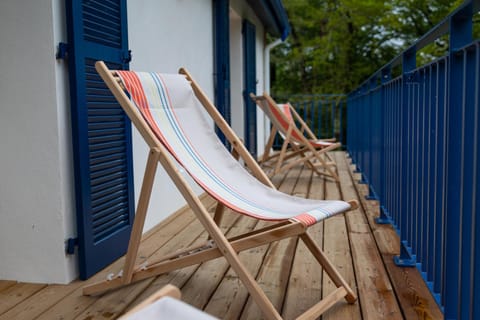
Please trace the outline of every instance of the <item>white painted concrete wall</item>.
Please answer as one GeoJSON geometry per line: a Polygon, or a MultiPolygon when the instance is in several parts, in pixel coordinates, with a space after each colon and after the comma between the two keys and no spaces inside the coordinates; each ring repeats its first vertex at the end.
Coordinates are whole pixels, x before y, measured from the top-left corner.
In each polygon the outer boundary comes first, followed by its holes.
{"type": "MultiPolygon", "coordinates": [[[[264,90],[263,59],[263,53],[265,46],[265,33],[263,26],[253,10],[248,5],[246,1],[238,0],[233,0],[229,2],[231,7],[230,20],[230,40],[231,88],[232,127],[240,137],[244,138],[244,103],[242,93],[244,88],[243,79],[243,47],[242,20],[245,18],[255,25],[256,29],[256,63],[257,85],[257,94],[261,94],[264,90]]],[[[258,155],[262,154],[269,131],[268,126],[265,126],[264,121],[265,116],[261,110],[257,107],[257,149],[258,155]]]]}
{"type": "Polygon", "coordinates": [[[232,128],[241,139],[245,140],[245,111],[243,94],[244,86],[243,36],[242,31],[242,25],[243,19],[234,9],[230,9],[230,79],[231,119],[231,124],[232,128]]]}
{"type": "MultiPolygon", "coordinates": [[[[145,70],[166,73],[176,73],[181,66],[186,67],[212,101],[214,96],[213,81],[213,57],[212,0],[185,1],[179,0],[137,0],[127,2],[128,8],[129,45],[132,52],[133,58],[130,66],[132,70],[145,70]]],[[[156,175],[154,187],[144,231],[148,230],[172,213],[184,205],[185,201],[162,168],[156,175]]],[[[148,148],[138,132],[134,130],[133,138],[135,193],[137,202],[148,153],[148,148]]],[[[196,193],[201,193],[201,189],[195,186],[196,193]]]]}
{"type": "Polygon", "coordinates": [[[65,87],[64,66],[55,60],[55,45],[59,36],[62,22],[57,15],[63,1],[41,0],[31,1],[1,0],[0,5],[0,71],[0,144],[1,148],[0,167],[0,279],[11,279],[36,282],[68,282],[76,276],[76,259],[65,255],[64,240],[74,234],[73,197],[70,126],[65,87]]]}

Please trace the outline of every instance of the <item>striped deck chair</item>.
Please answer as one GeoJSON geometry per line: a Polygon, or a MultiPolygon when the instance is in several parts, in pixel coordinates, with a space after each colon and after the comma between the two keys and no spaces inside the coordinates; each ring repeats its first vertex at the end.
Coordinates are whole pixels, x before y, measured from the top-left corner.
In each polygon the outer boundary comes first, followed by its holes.
{"type": "Polygon", "coordinates": [[[340,147],[340,143],[335,142],[335,139],[318,139],[308,126],[289,103],[285,104],[277,104],[267,93],[260,96],[250,95],[251,97],[267,116],[270,120],[272,124],[272,129],[263,154],[259,162],[263,164],[273,160],[275,168],[271,171],[270,176],[289,169],[294,166],[300,163],[304,163],[318,174],[331,177],[338,181],[338,176],[332,168],[335,164],[328,154],[328,152],[340,147]],[[275,136],[277,132],[281,135],[284,141],[280,152],[271,154],[271,150],[273,145],[275,136]],[[301,125],[299,129],[297,126],[296,121],[301,125]]]}
{"type": "Polygon", "coordinates": [[[111,71],[100,61],[95,64],[98,72],[119,102],[150,148],[149,155],[133,228],[122,272],[116,277],[82,288],[85,295],[97,294],[147,278],[223,256],[242,282],[267,319],[281,319],[280,315],[255,280],[239,259],[238,252],[293,236],[300,237],[336,285],[337,289],[308,310],[306,316],[314,318],[343,298],[353,304],[356,299],[355,294],[307,232],[308,227],[330,216],[342,213],[358,206],[357,202],[309,200],[288,195],[276,190],[271,182],[211,102],[185,69],[180,69],[180,74],[163,74],[126,71],[111,71]],[[162,165],[211,238],[204,245],[174,253],[162,259],[141,266],[135,266],[142,231],[153,182],[158,162],[162,165]],[[224,235],[218,226],[225,207],[230,208],[235,212],[259,219],[277,221],[271,226],[228,239],[224,235]],[[218,202],[214,216],[210,215],[177,167],[182,166],[195,182],[218,202]],[[245,164],[238,162],[219,140],[213,127],[212,118],[225,135],[245,164]],[[244,165],[249,166],[250,174],[244,165]]]}

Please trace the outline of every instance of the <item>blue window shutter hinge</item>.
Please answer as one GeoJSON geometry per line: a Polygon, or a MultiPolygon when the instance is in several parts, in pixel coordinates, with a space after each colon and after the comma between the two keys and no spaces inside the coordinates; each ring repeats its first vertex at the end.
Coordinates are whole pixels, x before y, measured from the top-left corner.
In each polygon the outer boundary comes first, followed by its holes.
{"type": "Polygon", "coordinates": [[[78,245],[78,238],[69,238],[68,240],[67,238],[66,249],[66,254],[71,255],[73,255],[75,251],[75,247],[79,246],[78,245]]]}
{"type": "Polygon", "coordinates": [[[60,42],[58,45],[58,49],[56,55],[56,59],[66,59],[66,58],[68,54],[68,44],[66,43],[60,42]]]}
{"type": "Polygon", "coordinates": [[[127,63],[131,62],[132,58],[131,50],[127,50],[129,51],[124,51],[122,57],[122,59],[123,63],[127,63]]]}

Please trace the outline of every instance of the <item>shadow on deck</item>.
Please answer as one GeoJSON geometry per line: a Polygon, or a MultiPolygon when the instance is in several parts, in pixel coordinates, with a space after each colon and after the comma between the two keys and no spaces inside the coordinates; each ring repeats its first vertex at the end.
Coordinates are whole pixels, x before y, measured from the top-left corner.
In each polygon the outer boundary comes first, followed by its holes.
{"type": "MultiPolygon", "coordinates": [[[[399,238],[390,225],[376,225],[373,219],[378,215],[378,202],[364,200],[368,191],[366,186],[356,184],[358,179],[344,152],[334,152],[340,183],[313,176],[311,171],[300,167],[293,168],[288,173],[276,176],[273,180],[281,191],[299,196],[317,199],[360,199],[361,207],[344,215],[334,216],[312,227],[309,232],[325,252],[358,295],[359,301],[353,305],[341,302],[324,314],[322,319],[442,319],[443,316],[416,268],[396,268],[392,258],[399,251],[399,238]]],[[[261,313],[235,274],[228,266],[224,259],[218,259],[142,281],[124,288],[96,297],[82,296],[82,286],[103,279],[110,273],[117,273],[123,265],[122,258],[87,281],[76,281],[68,285],[53,285],[18,283],[0,280],[0,319],[114,319],[128,310],[168,283],[178,286],[182,292],[182,300],[222,319],[261,319],[261,313]]],[[[239,256],[249,271],[256,276],[258,282],[276,307],[286,319],[292,319],[336,288],[328,277],[324,277],[318,264],[308,252],[302,242],[295,239],[287,239],[276,243],[242,252],[239,256]]],[[[188,208],[183,208],[144,235],[140,251],[141,259],[150,258],[170,252],[181,244],[185,247],[206,241],[207,236],[188,208]]],[[[227,212],[221,226],[224,232],[231,236],[269,224],[227,212]]],[[[210,197],[204,197],[203,201],[212,213],[216,204],[210,197]]]]}

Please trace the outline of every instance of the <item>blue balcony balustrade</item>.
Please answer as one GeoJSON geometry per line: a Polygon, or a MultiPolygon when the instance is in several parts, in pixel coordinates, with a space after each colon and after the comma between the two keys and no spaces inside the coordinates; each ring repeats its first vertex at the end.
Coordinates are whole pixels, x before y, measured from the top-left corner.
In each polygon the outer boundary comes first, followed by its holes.
{"type": "Polygon", "coordinates": [[[478,153],[480,146],[480,122],[479,101],[480,79],[480,42],[472,39],[472,18],[479,15],[480,1],[467,1],[405,51],[374,74],[358,88],[347,96],[347,151],[369,185],[372,195],[380,201],[381,213],[378,222],[393,224],[401,239],[400,255],[394,260],[400,266],[415,266],[419,269],[437,301],[444,311],[445,319],[480,319],[480,158],[478,153]],[[425,65],[417,66],[416,57],[418,51],[445,34],[449,36],[449,54],[425,65]],[[401,76],[392,77],[391,70],[401,65],[401,76]]]}

